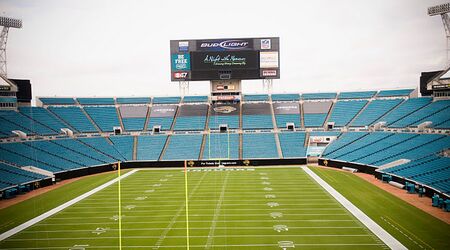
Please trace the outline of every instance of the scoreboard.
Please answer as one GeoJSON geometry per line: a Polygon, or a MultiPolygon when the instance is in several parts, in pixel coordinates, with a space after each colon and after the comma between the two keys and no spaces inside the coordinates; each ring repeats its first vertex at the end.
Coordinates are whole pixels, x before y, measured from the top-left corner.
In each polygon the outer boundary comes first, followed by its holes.
{"type": "Polygon", "coordinates": [[[223,80],[268,79],[280,79],[279,37],[267,37],[265,38],[242,38],[220,39],[188,40],[170,40],[171,78],[172,81],[190,81],[223,80]]]}

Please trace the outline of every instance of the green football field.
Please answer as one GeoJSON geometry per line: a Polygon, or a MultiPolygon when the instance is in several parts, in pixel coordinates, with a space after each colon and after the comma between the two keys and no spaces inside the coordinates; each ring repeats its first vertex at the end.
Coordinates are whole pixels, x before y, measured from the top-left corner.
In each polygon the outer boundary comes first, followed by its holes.
{"type": "MultiPolygon", "coordinates": [[[[211,169],[191,169],[187,174],[187,190],[188,210],[186,206],[185,177],[183,170],[141,170],[121,180],[121,218],[119,214],[118,183],[113,184],[52,216],[0,242],[0,249],[119,249],[120,237],[123,249],[186,249],[188,243],[190,249],[289,249],[293,248],[320,249],[387,249],[386,245],[371,232],[300,168],[246,168],[229,170],[211,169]]],[[[115,173],[86,178],[27,201],[0,211],[1,220],[0,229],[3,232],[99,185],[115,177],[115,173]]],[[[408,248],[425,249],[447,247],[448,231],[432,233],[437,239],[422,237],[417,245],[405,238],[397,238],[408,248]]],[[[350,200],[352,193],[332,183],[346,177],[333,171],[315,170],[320,176],[350,200]]],[[[429,230],[445,230],[449,228],[447,224],[437,221],[428,215],[423,215],[438,227],[429,230]]],[[[373,219],[396,237],[396,230],[383,224],[378,215],[373,219]]],[[[356,184],[344,179],[355,188],[364,190],[366,183],[356,184]]],[[[403,215],[396,213],[387,218],[396,220],[403,215]]],[[[425,222],[418,221],[414,226],[423,227],[425,222]]],[[[365,212],[364,205],[356,204],[365,212]]],[[[408,205],[405,210],[414,209],[408,205]]],[[[375,191],[382,191],[372,186],[375,191]]]]}

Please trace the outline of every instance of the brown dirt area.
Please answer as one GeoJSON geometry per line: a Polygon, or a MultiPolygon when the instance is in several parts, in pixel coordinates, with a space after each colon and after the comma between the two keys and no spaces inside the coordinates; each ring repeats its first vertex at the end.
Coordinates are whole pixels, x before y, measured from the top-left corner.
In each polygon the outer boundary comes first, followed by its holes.
{"type": "MultiPolygon", "coordinates": [[[[377,179],[372,175],[364,173],[356,172],[355,175],[386,191],[399,198],[412,205],[433,216],[449,224],[450,224],[450,213],[446,212],[439,208],[434,207],[430,204],[432,204],[431,198],[427,197],[420,197],[416,194],[409,194],[404,190],[394,187],[387,183],[381,182],[383,181],[377,179]]],[[[338,171],[343,171],[345,170],[333,168],[328,167],[318,166],[320,168],[330,169],[338,171]]]]}

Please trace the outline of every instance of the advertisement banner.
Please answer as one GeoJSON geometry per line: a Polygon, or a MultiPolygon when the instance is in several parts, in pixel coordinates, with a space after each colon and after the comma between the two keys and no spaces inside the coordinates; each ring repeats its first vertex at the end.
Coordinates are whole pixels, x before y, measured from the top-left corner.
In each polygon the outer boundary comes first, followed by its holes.
{"type": "Polygon", "coordinates": [[[191,67],[190,64],[190,55],[188,54],[172,54],[172,71],[180,71],[184,70],[185,71],[189,71],[191,67]]]}
{"type": "Polygon", "coordinates": [[[278,52],[261,52],[260,55],[260,68],[278,68],[279,66],[278,61],[279,63],[278,52]]]}
{"type": "Polygon", "coordinates": [[[192,62],[192,70],[210,70],[233,69],[258,69],[258,51],[237,51],[235,52],[191,52],[192,62]]]}
{"type": "Polygon", "coordinates": [[[253,40],[251,39],[231,39],[227,40],[208,40],[198,41],[197,44],[197,50],[200,51],[226,51],[247,50],[252,50],[253,48],[253,40]]]}

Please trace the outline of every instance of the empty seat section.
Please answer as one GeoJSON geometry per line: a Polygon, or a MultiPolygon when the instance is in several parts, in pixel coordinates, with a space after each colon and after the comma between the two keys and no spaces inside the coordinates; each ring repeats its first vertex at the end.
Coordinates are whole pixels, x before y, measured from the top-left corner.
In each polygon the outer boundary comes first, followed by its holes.
{"type": "Polygon", "coordinates": [[[416,123],[411,124],[411,126],[415,127],[419,125],[424,122],[432,122],[431,126],[429,127],[438,127],[439,124],[440,126],[440,128],[446,128],[444,124],[449,121],[450,121],[450,106],[449,104],[446,108],[439,110],[441,111],[436,112],[429,116],[420,120],[415,122],[416,123]]]}
{"type": "Polygon", "coordinates": [[[209,116],[208,127],[213,130],[218,130],[220,125],[227,125],[231,129],[239,129],[239,124],[240,106],[237,104],[213,104],[210,108],[209,116]]]}
{"type": "Polygon", "coordinates": [[[338,127],[347,126],[350,121],[356,116],[367,103],[367,101],[363,100],[365,101],[338,101],[334,106],[328,122],[335,122],[334,126],[338,127]]]}
{"type": "Polygon", "coordinates": [[[51,142],[59,145],[71,150],[87,156],[91,158],[95,159],[101,162],[102,163],[109,163],[117,161],[113,158],[102,153],[98,150],[91,147],[83,143],[78,140],[70,139],[59,139],[57,140],[52,140],[51,142]]]}
{"type": "Polygon", "coordinates": [[[306,157],[306,149],[304,146],[306,134],[303,132],[283,132],[285,133],[280,133],[278,134],[282,151],[283,157],[284,158],[293,158],[306,157]]]}
{"type": "MultiPolygon", "coordinates": [[[[391,145],[385,145],[377,151],[375,152],[371,152],[365,156],[358,159],[357,158],[357,162],[377,166],[381,166],[380,162],[391,162],[403,158],[401,155],[406,152],[419,148],[430,143],[435,140],[439,139],[443,136],[433,134],[425,135],[411,134],[403,134],[403,136],[398,138],[398,140],[391,143],[391,145]],[[405,136],[409,135],[409,137],[405,136]]],[[[393,139],[395,137],[390,137],[393,139]]],[[[419,158],[419,155],[416,156],[419,158]]]]}
{"type": "Polygon", "coordinates": [[[304,126],[307,127],[323,127],[324,123],[332,105],[332,101],[327,101],[323,102],[304,102],[303,104],[304,118],[304,126]]]}
{"type": "Polygon", "coordinates": [[[401,89],[397,90],[383,90],[378,93],[376,97],[390,97],[405,96],[409,96],[414,89],[401,89]]]}
{"type": "Polygon", "coordinates": [[[113,98],[77,98],[77,101],[82,105],[114,105],[115,103],[113,98]]]}
{"type": "Polygon", "coordinates": [[[59,119],[47,110],[43,108],[39,107],[20,107],[19,109],[21,113],[30,118],[48,127],[57,132],[61,132],[61,128],[70,128],[69,126],[64,123],[59,119]]]}
{"type": "Polygon", "coordinates": [[[208,105],[204,104],[194,105],[185,105],[187,104],[181,106],[174,126],[174,130],[179,131],[187,131],[200,130],[204,130],[205,127],[208,108],[208,105]]]}
{"type": "Polygon", "coordinates": [[[424,157],[431,154],[436,154],[449,147],[450,143],[450,136],[446,136],[434,134],[422,134],[417,137],[417,140],[413,141],[408,141],[408,143],[400,148],[397,152],[392,152],[389,157],[376,162],[376,165],[380,166],[388,163],[398,159],[406,159],[413,160],[424,157]]]}
{"type": "Polygon", "coordinates": [[[29,147],[25,146],[27,148],[19,148],[15,147],[11,148],[4,147],[5,144],[0,144],[0,159],[8,163],[20,166],[32,166],[40,168],[48,171],[55,172],[59,172],[65,169],[52,165],[47,162],[43,161],[44,159],[38,158],[38,152],[29,147]]]}
{"type": "Polygon", "coordinates": [[[343,92],[339,93],[338,99],[368,99],[373,97],[377,92],[375,91],[360,91],[356,92],[343,92]]]}
{"type": "Polygon", "coordinates": [[[385,100],[381,99],[376,99],[378,100],[371,101],[368,105],[355,119],[350,125],[351,127],[355,127],[368,126],[372,124],[399,104],[404,100],[400,99],[389,99],[385,100]]]}
{"type": "Polygon", "coordinates": [[[208,160],[209,159],[239,159],[239,135],[234,133],[210,133],[212,134],[206,135],[204,149],[202,159],[208,160]]]}
{"type": "Polygon", "coordinates": [[[396,122],[397,121],[419,109],[429,104],[432,100],[432,99],[427,97],[423,97],[421,98],[411,98],[405,101],[396,107],[390,112],[386,115],[379,119],[378,119],[377,123],[379,121],[387,122],[386,123],[387,126],[396,122]]]}
{"type": "Polygon", "coordinates": [[[364,137],[360,140],[356,140],[352,143],[348,144],[346,144],[342,147],[337,149],[332,152],[327,154],[327,158],[334,159],[340,159],[346,155],[353,152],[364,148],[380,140],[385,139],[385,138],[393,135],[393,133],[379,132],[374,132],[364,137]]]}
{"type": "Polygon", "coordinates": [[[447,121],[444,121],[440,123],[437,123],[436,125],[432,126],[437,129],[449,129],[450,127],[450,120],[445,120],[447,121]]]}
{"type": "Polygon", "coordinates": [[[161,130],[162,130],[166,131],[171,129],[174,118],[175,115],[178,107],[177,105],[156,105],[151,108],[151,109],[148,126],[147,128],[148,130],[152,130],[154,126],[161,126],[161,130]]]}
{"type": "MultiPolygon", "coordinates": [[[[60,157],[55,154],[51,154],[36,147],[32,147],[35,142],[28,142],[24,143],[12,143],[0,144],[2,148],[10,152],[23,156],[32,160],[36,162],[37,161],[45,163],[36,167],[42,167],[51,166],[51,169],[45,169],[51,171],[62,170],[67,170],[77,168],[81,165],[73,161],[69,161],[60,157]]],[[[16,163],[14,160],[11,162],[16,163]]]]}
{"type": "Polygon", "coordinates": [[[78,138],[79,141],[89,146],[94,150],[97,150],[111,157],[116,161],[120,160],[121,161],[125,161],[125,159],[123,155],[119,153],[119,152],[115,147],[107,138],[101,137],[91,137],[87,138],[78,138]]]}
{"type": "Polygon", "coordinates": [[[140,131],[144,129],[146,118],[148,111],[148,107],[146,106],[120,106],[119,109],[123,124],[126,131],[140,131]]]}
{"type": "Polygon", "coordinates": [[[134,137],[130,136],[112,136],[108,138],[112,141],[114,147],[125,160],[129,161],[133,160],[133,159],[134,137]]]}
{"type": "Polygon", "coordinates": [[[273,94],[271,95],[272,101],[299,101],[300,99],[300,95],[298,94],[273,94]]]}
{"type": "Polygon", "coordinates": [[[339,158],[340,159],[345,161],[354,162],[360,162],[362,158],[368,157],[369,156],[375,154],[380,151],[386,150],[395,145],[411,139],[418,135],[414,134],[399,134],[395,133],[380,140],[373,142],[366,146],[355,150],[339,158]]]}
{"type": "Polygon", "coordinates": [[[358,140],[367,135],[369,134],[365,132],[346,132],[348,133],[344,133],[335,140],[330,144],[327,146],[322,155],[323,157],[328,158],[327,156],[332,153],[339,149],[348,145],[358,140]]]}
{"type": "Polygon", "coordinates": [[[244,95],[244,96],[243,100],[246,101],[267,101],[269,100],[269,96],[266,94],[254,94],[252,95],[244,95]]]}
{"type": "Polygon", "coordinates": [[[158,161],[165,144],[167,139],[167,135],[160,135],[146,136],[142,135],[137,137],[138,141],[137,148],[137,160],[143,160],[158,161]]]}
{"type": "Polygon", "coordinates": [[[116,101],[119,104],[148,104],[151,102],[151,98],[149,97],[130,97],[126,98],[117,98],[116,101]]]}
{"type": "Polygon", "coordinates": [[[271,108],[269,103],[243,103],[242,106],[242,115],[243,129],[273,129],[272,115],[271,108]]]}
{"type": "Polygon", "coordinates": [[[117,114],[116,108],[114,107],[97,107],[89,106],[84,108],[85,110],[92,119],[102,131],[106,132],[110,132],[114,131],[114,127],[120,127],[120,123],[117,114]]]}
{"type": "Polygon", "coordinates": [[[437,101],[433,102],[426,106],[412,113],[390,125],[388,126],[391,127],[398,128],[407,127],[413,124],[418,123],[422,121],[425,121],[434,114],[446,109],[450,106],[450,100],[444,100],[440,101],[437,101]]]}
{"type": "Polygon", "coordinates": [[[180,102],[181,98],[182,97],[154,97],[153,100],[153,104],[178,104],[180,102]]]}
{"type": "Polygon", "coordinates": [[[297,128],[301,127],[300,112],[300,107],[298,102],[285,102],[281,103],[273,103],[273,106],[275,118],[277,125],[278,128],[285,128],[287,127],[287,123],[294,123],[294,126],[297,128]]]}
{"type": "Polygon", "coordinates": [[[274,158],[279,158],[275,138],[273,133],[255,133],[253,134],[245,133],[241,136],[243,136],[243,158],[246,159],[274,158]]]}
{"type": "Polygon", "coordinates": [[[183,102],[186,103],[204,103],[208,102],[208,96],[186,96],[183,98],[183,102]]]}
{"type": "Polygon", "coordinates": [[[301,95],[301,99],[304,100],[313,100],[330,99],[335,99],[337,94],[338,93],[305,93],[301,95]]]}
{"type": "Polygon", "coordinates": [[[39,98],[40,101],[45,105],[74,105],[76,104],[74,99],[72,98],[39,98]]]}
{"type": "Polygon", "coordinates": [[[202,135],[172,135],[170,137],[168,147],[167,147],[163,156],[163,160],[195,160],[199,159],[201,146],[203,137],[202,135]]]}
{"type": "Polygon", "coordinates": [[[17,167],[10,166],[2,163],[0,163],[0,177],[1,175],[0,183],[0,190],[6,187],[11,186],[23,184],[43,179],[48,178],[48,177],[23,170],[17,167]],[[6,185],[1,185],[2,184],[8,184],[6,185]]]}
{"type": "Polygon", "coordinates": [[[25,133],[30,134],[34,134],[34,132],[28,130],[23,127],[4,119],[3,120],[0,116],[0,131],[4,136],[2,137],[7,137],[15,135],[12,132],[12,131],[17,130],[19,130],[25,133]]]}
{"type": "Polygon", "coordinates": [[[41,140],[43,141],[38,141],[26,142],[25,144],[42,151],[74,163],[79,167],[90,166],[95,165],[99,165],[105,163],[77,152],[62,146],[59,144],[51,142],[53,141],[41,140]]]}
{"type": "Polygon", "coordinates": [[[29,118],[18,112],[14,111],[0,111],[0,125],[3,125],[3,121],[2,123],[1,120],[6,120],[5,125],[8,129],[19,130],[33,134],[46,135],[54,135],[59,133],[29,118]]]}
{"type": "Polygon", "coordinates": [[[73,128],[80,132],[98,132],[96,128],[94,126],[82,111],[79,107],[49,107],[48,109],[55,114],[60,118],[63,120],[73,128]]]}

